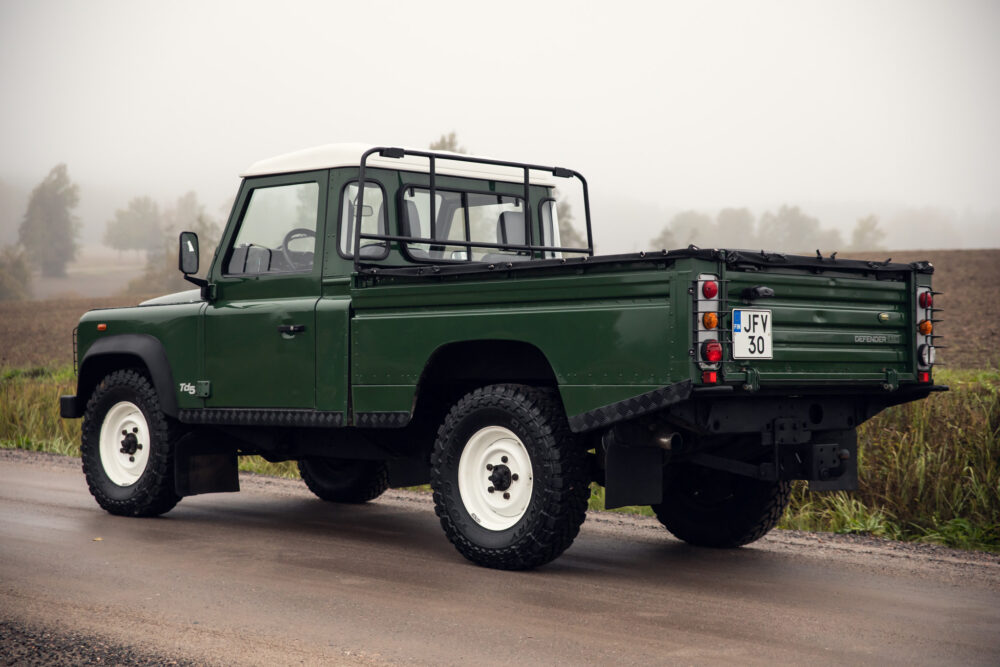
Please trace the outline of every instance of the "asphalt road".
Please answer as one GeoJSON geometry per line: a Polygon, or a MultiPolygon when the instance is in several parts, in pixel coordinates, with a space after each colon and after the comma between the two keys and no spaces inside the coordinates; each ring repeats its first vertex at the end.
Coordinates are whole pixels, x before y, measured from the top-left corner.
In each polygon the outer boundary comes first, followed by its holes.
{"type": "Polygon", "coordinates": [[[466,563],[445,539],[426,495],[394,491],[363,507],[334,506],[312,498],[302,483],[244,476],[244,492],[188,498],[162,519],[126,519],[105,514],[91,499],[76,460],[0,450],[0,663],[117,662],[151,664],[174,660],[204,664],[702,664],[707,663],[1000,664],[1000,557],[932,547],[778,531],[750,547],[731,551],[696,549],[674,540],[655,520],[592,513],[574,545],[557,561],[532,573],[495,572],[466,563]]]}

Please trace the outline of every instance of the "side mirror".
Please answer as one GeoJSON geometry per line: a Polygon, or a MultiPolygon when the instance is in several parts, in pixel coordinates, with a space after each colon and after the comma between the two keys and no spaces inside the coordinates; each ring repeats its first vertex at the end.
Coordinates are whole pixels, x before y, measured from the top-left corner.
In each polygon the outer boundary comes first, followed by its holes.
{"type": "Polygon", "coordinates": [[[180,234],[179,241],[178,268],[186,276],[198,273],[200,262],[199,247],[197,234],[193,232],[185,231],[180,234]]]}

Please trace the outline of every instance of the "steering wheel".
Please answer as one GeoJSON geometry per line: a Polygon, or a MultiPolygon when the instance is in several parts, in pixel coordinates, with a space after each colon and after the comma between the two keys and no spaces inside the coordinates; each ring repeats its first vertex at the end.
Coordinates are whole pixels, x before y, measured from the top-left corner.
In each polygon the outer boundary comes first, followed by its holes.
{"type": "Polygon", "coordinates": [[[291,242],[301,238],[316,238],[316,231],[306,228],[294,228],[287,233],[284,237],[281,246],[280,246],[283,258],[291,269],[302,269],[311,267],[311,260],[308,264],[304,263],[300,264],[293,260],[288,247],[291,242]]]}

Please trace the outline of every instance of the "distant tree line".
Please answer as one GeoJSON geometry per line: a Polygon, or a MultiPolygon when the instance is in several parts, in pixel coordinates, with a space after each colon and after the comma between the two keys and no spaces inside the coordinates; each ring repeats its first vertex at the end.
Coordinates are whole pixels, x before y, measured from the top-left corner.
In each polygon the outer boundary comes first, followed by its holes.
{"type": "Polygon", "coordinates": [[[66,275],[66,265],[74,259],[79,248],[80,223],[73,212],[79,202],[79,188],[70,178],[66,164],[58,164],[32,191],[25,214],[19,226],[17,244],[0,249],[0,300],[15,300],[30,297],[32,268],[38,268],[44,277],[62,277],[66,275]]]}
{"type": "Polygon", "coordinates": [[[878,226],[878,219],[872,215],[859,219],[852,232],[850,243],[846,245],[839,230],[822,227],[819,220],[803,212],[799,207],[782,205],[776,212],[767,211],[757,218],[746,208],[724,208],[714,217],[695,210],[684,211],[676,214],[657,236],[650,241],[650,247],[657,249],[685,247],[692,244],[702,247],[722,247],[744,249],[762,249],[792,252],[811,252],[818,249],[825,254],[835,251],[851,251],[880,250],[885,234],[878,226]]]}

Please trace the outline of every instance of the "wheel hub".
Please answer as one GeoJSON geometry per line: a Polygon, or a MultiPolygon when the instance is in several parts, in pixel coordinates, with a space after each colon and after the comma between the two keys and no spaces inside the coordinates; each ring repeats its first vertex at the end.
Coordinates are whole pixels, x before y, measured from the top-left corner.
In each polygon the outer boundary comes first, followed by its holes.
{"type": "Polygon", "coordinates": [[[493,487],[498,491],[505,491],[510,488],[512,481],[512,474],[510,468],[503,464],[495,465],[489,479],[493,487]]]}
{"type": "Polygon", "coordinates": [[[140,449],[142,449],[142,444],[140,444],[136,435],[138,428],[134,426],[133,432],[123,431],[122,432],[125,437],[121,442],[121,446],[120,453],[129,455],[133,455],[140,449]]]}

